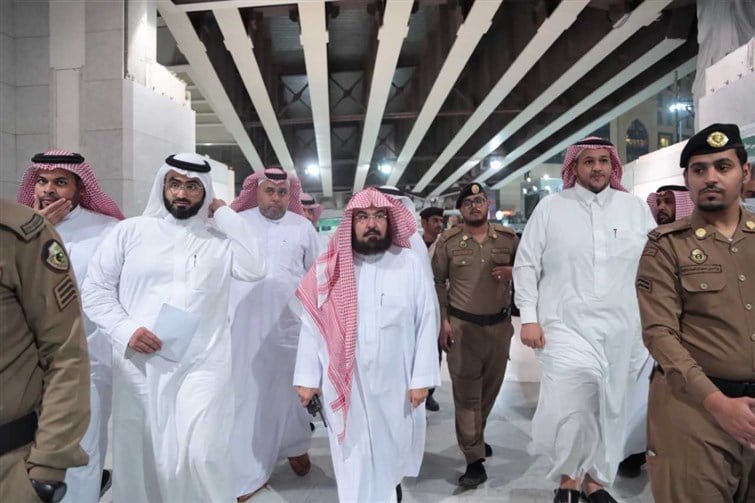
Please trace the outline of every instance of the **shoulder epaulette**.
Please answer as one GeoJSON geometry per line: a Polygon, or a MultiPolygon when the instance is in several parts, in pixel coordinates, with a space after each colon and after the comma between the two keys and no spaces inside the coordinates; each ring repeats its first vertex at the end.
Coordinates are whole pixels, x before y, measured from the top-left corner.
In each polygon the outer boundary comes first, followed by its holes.
{"type": "Polygon", "coordinates": [[[659,226],[650,232],[648,236],[650,239],[655,241],[659,239],[663,236],[668,234],[672,234],[678,232],[691,228],[691,224],[689,222],[687,218],[659,226]]]}
{"type": "Polygon", "coordinates": [[[509,227],[503,225],[498,223],[493,223],[493,227],[496,232],[501,232],[510,234],[515,236],[516,232],[513,228],[509,227]]]}
{"type": "Polygon", "coordinates": [[[446,241],[452,237],[462,232],[462,227],[460,226],[456,226],[442,233],[440,237],[441,240],[446,241]]]}
{"type": "Polygon", "coordinates": [[[45,226],[45,219],[30,208],[19,204],[3,201],[1,214],[2,216],[0,221],[3,227],[7,228],[23,240],[27,242],[36,237],[45,226]]]}

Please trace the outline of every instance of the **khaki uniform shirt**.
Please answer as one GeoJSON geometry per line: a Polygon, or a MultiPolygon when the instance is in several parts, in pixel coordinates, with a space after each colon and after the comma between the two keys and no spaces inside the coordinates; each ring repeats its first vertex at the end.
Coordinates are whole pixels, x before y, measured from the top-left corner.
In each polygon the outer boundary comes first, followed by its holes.
{"type": "Polygon", "coordinates": [[[489,315],[498,313],[511,305],[511,281],[498,281],[492,277],[493,266],[513,266],[518,240],[514,230],[499,224],[490,223],[487,237],[481,245],[460,225],[443,233],[436,242],[432,262],[435,284],[443,319],[447,319],[447,308],[449,304],[458,309],[472,314],[489,315]]]}
{"type": "Polygon", "coordinates": [[[730,241],[695,213],[689,218],[661,226],[651,232],[640,262],[636,285],[643,327],[643,339],[650,352],[663,370],[675,396],[699,405],[705,397],[718,389],[706,376],[738,381],[755,381],[755,243],[755,215],[742,210],[738,226],[730,241]]]}
{"type": "Polygon", "coordinates": [[[29,208],[2,199],[0,203],[0,357],[0,424],[4,424],[36,410],[39,415],[35,441],[27,462],[31,468],[30,477],[45,480],[62,480],[68,467],[85,465],[88,457],[79,445],[89,422],[89,362],[77,287],[64,246],[52,224],[29,208]]]}

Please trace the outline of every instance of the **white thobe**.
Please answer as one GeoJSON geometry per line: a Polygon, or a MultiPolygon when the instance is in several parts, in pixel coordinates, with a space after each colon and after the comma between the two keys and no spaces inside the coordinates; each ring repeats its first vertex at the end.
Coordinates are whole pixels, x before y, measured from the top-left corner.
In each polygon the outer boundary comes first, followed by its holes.
{"type": "Polygon", "coordinates": [[[431,284],[427,282],[415,251],[393,247],[383,254],[372,256],[355,255],[355,270],[358,301],[356,363],[349,401],[349,407],[344,442],[339,444],[337,436],[344,429],[342,412],[333,413],[329,405],[338,396],[327,374],[329,359],[325,341],[308,314],[304,312],[294,378],[295,385],[322,389],[322,398],[339,498],[342,503],[396,501],[395,487],[403,477],[418,475],[424,451],[426,423],[424,405],[412,409],[408,390],[440,386],[437,349],[438,325],[437,299],[431,284]]]}
{"type": "Polygon", "coordinates": [[[121,222],[104,241],[90,264],[82,295],[84,308],[89,317],[108,334],[114,346],[113,373],[113,424],[114,500],[118,502],[235,502],[228,462],[230,458],[230,436],[233,423],[233,384],[231,378],[231,343],[227,320],[228,297],[231,277],[252,281],[264,275],[264,259],[246,223],[227,206],[215,211],[215,227],[197,217],[179,221],[169,214],[163,218],[137,217],[121,222]],[[132,350],[126,345],[138,327],[152,329],[163,303],[199,315],[199,325],[181,361],[172,362],[156,354],[145,355],[132,350]]]}
{"type": "Polygon", "coordinates": [[[521,312],[521,323],[540,323],[545,335],[545,348],[536,351],[542,370],[539,402],[532,424],[531,454],[544,454],[551,461],[550,480],[559,481],[561,474],[578,479],[588,474],[601,483],[610,484],[624,455],[623,448],[633,390],[648,353],[642,344],[639,311],[634,285],[638,262],[646,240],[646,233],[656,226],[647,204],[635,196],[608,188],[597,195],[578,185],[541,201],[528,222],[518,249],[514,267],[515,301],[521,312]]]}
{"type": "Polygon", "coordinates": [[[235,489],[237,497],[255,491],[268,480],[278,459],[302,455],[308,451],[311,439],[310,416],[300,402],[292,385],[293,374],[301,322],[301,306],[294,294],[301,279],[316,259],[318,250],[317,235],[311,223],[302,216],[287,211],[280,220],[268,220],[255,208],[239,213],[260,238],[266,252],[267,274],[263,280],[255,283],[232,281],[229,308],[231,324],[233,363],[233,377],[236,388],[236,418],[232,439],[232,449],[235,489]]]}
{"type": "MultiPolygon", "coordinates": [[[[107,428],[111,410],[112,398],[112,347],[106,335],[100,330],[85,315],[84,323],[90,362],[90,421],[86,432],[81,441],[81,446],[90,458],[88,464],[82,467],[69,468],[66,472],[67,493],[62,501],[76,503],[94,503],[99,502],[101,474],[103,470],[108,440],[107,428]]],[[[116,218],[91,211],[78,205],[55,226],[62,239],[67,252],[80,289],[86,275],[89,262],[96,249],[103,239],[118,222],[116,218]]]]}

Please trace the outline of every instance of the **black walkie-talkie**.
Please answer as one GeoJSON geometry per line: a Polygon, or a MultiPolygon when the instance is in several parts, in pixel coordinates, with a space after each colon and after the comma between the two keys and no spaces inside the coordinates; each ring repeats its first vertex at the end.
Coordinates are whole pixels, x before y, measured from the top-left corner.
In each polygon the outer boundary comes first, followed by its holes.
{"type": "Polygon", "coordinates": [[[306,407],[309,413],[314,417],[315,417],[319,414],[324,426],[327,428],[327,424],[322,411],[322,405],[318,395],[316,393],[311,399],[306,407]]]}

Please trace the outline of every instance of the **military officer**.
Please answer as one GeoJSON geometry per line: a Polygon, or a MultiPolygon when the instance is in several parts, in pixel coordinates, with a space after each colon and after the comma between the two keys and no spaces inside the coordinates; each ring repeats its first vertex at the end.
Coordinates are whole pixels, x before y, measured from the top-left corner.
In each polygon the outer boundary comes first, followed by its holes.
{"type": "Polygon", "coordinates": [[[0,339],[0,461],[0,502],[58,502],[65,494],[64,476],[67,468],[87,465],[87,456],[79,445],[89,422],[89,363],[77,287],[65,249],[52,224],[29,208],[3,199],[0,203],[0,339]]]}
{"type": "Polygon", "coordinates": [[[755,482],[750,479],[755,453],[755,309],[755,215],[739,206],[741,188],[752,175],[737,125],[713,124],[693,136],[682,151],[680,164],[684,171],[684,179],[695,208],[690,217],[662,226],[651,232],[640,262],[636,284],[642,320],[644,341],[657,364],[651,377],[648,419],[648,467],[654,497],[657,502],[695,501],[718,502],[742,502],[755,500],[755,482]]]}
{"type": "Polygon", "coordinates": [[[489,202],[481,185],[473,182],[461,191],[456,204],[464,219],[464,224],[446,231],[439,237],[432,261],[435,284],[441,310],[441,345],[447,352],[448,365],[453,387],[457,441],[467,463],[466,473],[459,479],[459,486],[474,487],[488,479],[483,464],[485,457],[492,455],[492,448],[484,442],[484,431],[487,419],[503,381],[513,329],[509,312],[513,263],[518,243],[515,231],[498,224],[488,222],[489,202]]]}

